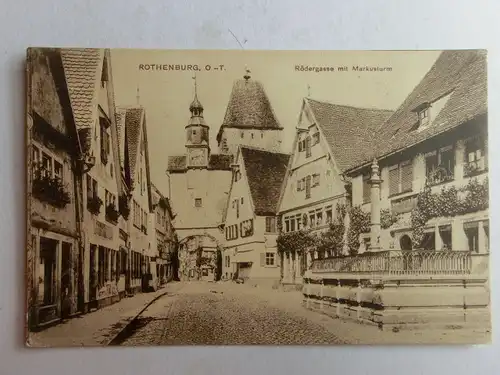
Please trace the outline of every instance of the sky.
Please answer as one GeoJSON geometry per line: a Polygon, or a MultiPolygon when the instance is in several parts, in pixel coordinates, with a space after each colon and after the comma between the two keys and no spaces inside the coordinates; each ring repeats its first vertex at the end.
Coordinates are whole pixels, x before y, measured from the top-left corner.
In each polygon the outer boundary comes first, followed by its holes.
{"type": "Polygon", "coordinates": [[[217,153],[216,135],[223,120],[234,81],[243,77],[248,68],[252,78],[262,83],[279,122],[284,127],[283,152],[290,152],[303,99],[307,96],[337,104],[395,110],[428,71],[441,51],[265,51],[211,50],[152,50],[116,49],[111,51],[111,60],[116,106],[139,104],[145,108],[152,181],[164,194],[168,195],[168,178],[166,174],[168,156],[185,154],[185,129],[190,117],[189,107],[194,95],[194,73],[196,77],[198,97],[204,107],[204,117],[210,128],[210,144],[212,153],[217,153]],[[353,66],[391,68],[384,71],[354,71],[353,66]],[[168,65],[198,66],[198,70],[168,70],[168,65]],[[307,71],[301,68],[331,68],[331,70],[307,71]],[[342,72],[338,67],[348,67],[342,72]]]}

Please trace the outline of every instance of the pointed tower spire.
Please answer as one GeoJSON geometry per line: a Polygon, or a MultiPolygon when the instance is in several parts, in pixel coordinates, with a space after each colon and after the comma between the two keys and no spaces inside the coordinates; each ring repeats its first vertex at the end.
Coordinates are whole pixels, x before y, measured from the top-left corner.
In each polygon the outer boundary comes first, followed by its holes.
{"type": "Polygon", "coordinates": [[[251,78],[250,72],[251,73],[250,69],[246,66],[245,67],[245,74],[243,78],[247,81],[251,78]]]}
{"type": "Polygon", "coordinates": [[[194,98],[189,108],[191,112],[192,117],[203,117],[203,111],[204,109],[201,103],[198,98],[197,93],[197,82],[196,73],[192,78],[194,81],[194,98]]]}

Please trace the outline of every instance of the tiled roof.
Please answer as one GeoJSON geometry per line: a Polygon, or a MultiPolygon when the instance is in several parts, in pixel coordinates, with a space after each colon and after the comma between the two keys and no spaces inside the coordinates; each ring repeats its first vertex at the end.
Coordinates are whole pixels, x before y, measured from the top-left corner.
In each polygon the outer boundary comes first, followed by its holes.
{"type": "Polygon", "coordinates": [[[120,165],[123,169],[124,165],[125,153],[125,127],[126,109],[124,108],[117,108],[116,110],[115,119],[116,117],[117,131],[118,141],[120,146],[119,151],[120,149],[120,156],[119,154],[120,161],[120,165]]]}
{"type": "Polygon", "coordinates": [[[329,103],[306,98],[316,120],[325,138],[331,149],[334,159],[342,171],[349,167],[360,157],[364,157],[371,152],[373,138],[377,128],[385,121],[389,118],[393,111],[388,110],[361,108],[354,107],[329,103]]]}
{"type": "Polygon", "coordinates": [[[103,59],[103,50],[97,49],[88,49],[62,48],[60,52],[66,80],[75,123],[79,134],[83,149],[87,151],[90,144],[91,132],[86,130],[92,128],[94,124],[94,117],[93,115],[96,102],[96,86],[99,81],[103,59]]]}
{"type": "Polygon", "coordinates": [[[130,174],[132,177],[135,176],[135,170],[137,159],[137,155],[139,151],[141,131],[143,124],[144,109],[141,107],[132,107],[126,109],[125,119],[125,123],[127,136],[127,140],[129,160],[130,166],[130,174]]]}
{"type": "Polygon", "coordinates": [[[224,127],[248,128],[267,129],[282,129],[275,115],[270,102],[261,83],[251,79],[240,79],[234,83],[222,125],[219,131],[218,140],[224,127]]]}
{"type": "Polygon", "coordinates": [[[233,159],[232,155],[220,154],[212,154],[211,153],[209,162],[208,169],[215,170],[231,170],[231,164],[233,159]]]}
{"type": "Polygon", "coordinates": [[[278,207],[278,202],[282,185],[284,180],[290,155],[246,147],[241,147],[241,152],[244,164],[254,208],[257,215],[273,215],[277,213],[278,207]]]}
{"type": "MultiPolygon", "coordinates": [[[[471,50],[462,50],[458,51],[443,51],[429,71],[390,118],[376,130],[376,139],[372,144],[370,155],[359,155],[348,167],[353,168],[371,160],[375,157],[379,158],[394,152],[404,149],[456,127],[474,118],[487,113],[487,82],[486,55],[485,51],[471,50]],[[424,128],[418,129],[418,115],[415,109],[425,103],[432,103],[446,95],[450,95],[444,106],[431,123],[424,128]]],[[[431,106],[431,116],[433,115],[431,106]]]]}
{"type": "Polygon", "coordinates": [[[178,156],[169,156],[168,161],[168,165],[167,170],[172,173],[185,171],[187,168],[187,159],[186,155],[182,155],[178,156]]]}

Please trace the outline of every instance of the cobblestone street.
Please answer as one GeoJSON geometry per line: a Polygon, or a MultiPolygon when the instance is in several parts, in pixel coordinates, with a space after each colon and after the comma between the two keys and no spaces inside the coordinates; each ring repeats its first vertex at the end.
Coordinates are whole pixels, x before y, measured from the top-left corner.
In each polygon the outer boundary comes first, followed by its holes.
{"type": "MultiPolygon", "coordinates": [[[[290,344],[339,344],[344,342],[316,322],[312,321],[302,314],[297,314],[294,310],[286,308],[286,303],[272,303],[266,297],[256,293],[248,293],[248,287],[232,284],[188,283],[174,294],[170,294],[160,299],[144,312],[136,323],[135,330],[121,345],[159,345],[206,344],[224,345],[241,344],[285,345],[290,344]]],[[[274,290],[269,293],[277,294],[274,290]]]]}

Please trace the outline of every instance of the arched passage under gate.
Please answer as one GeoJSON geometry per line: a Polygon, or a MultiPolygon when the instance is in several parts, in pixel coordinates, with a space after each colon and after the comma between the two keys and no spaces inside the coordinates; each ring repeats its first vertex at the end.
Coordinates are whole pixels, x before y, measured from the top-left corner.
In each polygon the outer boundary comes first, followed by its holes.
{"type": "Polygon", "coordinates": [[[197,234],[193,235],[188,235],[179,241],[178,256],[178,276],[180,281],[196,280],[215,281],[220,279],[222,264],[222,247],[217,239],[213,236],[209,234],[197,234]]]}

